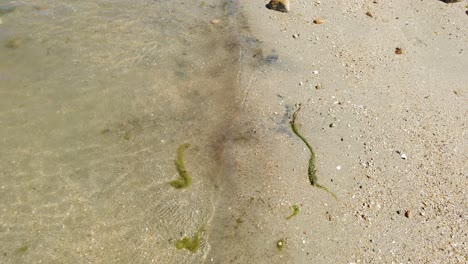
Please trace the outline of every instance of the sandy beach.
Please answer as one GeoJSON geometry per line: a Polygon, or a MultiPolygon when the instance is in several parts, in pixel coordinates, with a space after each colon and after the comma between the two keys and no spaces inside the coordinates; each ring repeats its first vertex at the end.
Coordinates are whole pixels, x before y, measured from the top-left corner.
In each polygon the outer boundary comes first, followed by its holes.
{"type": "Polygon", "coordinates": [[[148,1],[49,0],[44,2],[20,0],[0,2],[0,263],[236,263],[240,264],[367,263],[467,263],[468,234],[467,203],[468,163],[468,2],[445,3],[438,0],[289,1],[289,13],[270,10],[265,0],[148,1]]]}
{"type": "Polygon", "coordinates": [[[234,179],[240,191],[231,196],[228,210],[232,215],[230,221],[223,219],[225,233],[221,243],[213,244],[210,253],[211,263],[466,263],[468,235],[467,222],[467,187],[468,141],[467,131],[468,59],[468,20],[466,2],[447,4],[440,1],[292,1],[289,14],[266,9],[264,1],[241,1],[242,10],[248,23],[245,33],[243,61],[250,70],[242,72],[241,85],[244,94],[241,103],[241,114],[235,125],[250,139],[234,143],[232,148],[234,179]],[[337,200],[323,190],[311,186],[307,177],[309,151],[301,140],[291,132],[289,121],[299,102],[303,107],[298,117],[299,130],[315,149],[318,181],[338,196],[337,200]],[[290,220],[284,220],[292,211],[293,204],[300,206],[300,212],[290,220]],[[279,251],[274,245],[279,241],[284,243],[279,251]],[[237,228],[235,218],[242,222],[237,228]]]}

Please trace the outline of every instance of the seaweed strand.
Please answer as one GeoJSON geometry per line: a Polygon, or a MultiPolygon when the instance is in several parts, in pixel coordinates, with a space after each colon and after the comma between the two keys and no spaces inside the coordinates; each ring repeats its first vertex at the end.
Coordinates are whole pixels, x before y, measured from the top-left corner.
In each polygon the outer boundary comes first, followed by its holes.
{"type": "Polygon", "coordinates": [[[289,220],[297,215],[300,211],[300,209],[298,205],[293,205],[291,208],[293,209],[293,213],[285,219],[288,220],[289,220]]]}
{"type": "Polygon", "coordinates": [[[318,179],[316,174],[315,157],[315,153],[312,147],[308,142],[299,132],[295,124],[298,112],[301,110],[301,104],[299,104],[297,109],[296,110],[293,114],[292,119],[290,122],[291,127],[295,135],[299,137],[306,145],[309,150],[311,155],[309,161],[308,172],[309,180],[312,186],[319,188],[327,192],[332,195],[335,199],[337,199],[336,195],[325,187],[325,186],[318,184],[318,179]]]}
{"type": "Polygon", "coordinates": [[[205,227],[206,226],[202,225],[192,238],[186,236],[180,240],[179,239],[176,243],[176,248],[180,250],[182,249],[186,249],[194,253],[199,249],[201,242],[201,234],[205,231],[205,227]]]}
{"type": "Polygon", "coordinates": [[[189,187],[192,181],[192,179],[188,173],[185,167],[184,162],[184,150],[189,148],[191,144],[187,143],[183,143],[178,149],[178,154],[177,159],[175,162],[176,167],[178,172],[179,172],[180,178],[172,181],[171,180],[170,185],[177,189],[185,188],[189,187]]]}

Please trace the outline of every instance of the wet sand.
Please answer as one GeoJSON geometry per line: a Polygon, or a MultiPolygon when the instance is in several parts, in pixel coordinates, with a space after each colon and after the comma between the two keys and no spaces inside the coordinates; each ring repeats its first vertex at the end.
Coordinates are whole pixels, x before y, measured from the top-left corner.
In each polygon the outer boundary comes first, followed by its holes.
{"type": "Polygon", "coordinates": [[[263,1],[246,1],[241,3],[249,26],[247,34],[251,37],[245,44],[244,63],[251,66],[251,71],[242,71],[244,95],[241,114],[235,126],[243,133],[231,147],[233,178],[238,189],[229,198],[224,209],[227,214],[220,219],[219,233],[210,235],[220,241],[214,243],[207,262],[222,263],[464,263],[466,259],[467,227],[466,213],[467,155],[467,104],[468,62],[466,52],[468,22],[464,3],[446,5],[440,1],[409,2],[405,1],[357,1],[349,2],[336,1],[292,2],[290,14],[267,10],[263,1]],[[291,132],[289,121],[298,102],[303,108],[298,117],[299,130],[315,149],[319,182],[335,193],[338,201],[323,190],[310,186],[307,175],[309,152],[303,142],[291,132]],[[285,220],[292,212],[291,205],[299,205],[301,213],[289,220],[285,220]],[[284,240],[282,251],[277,250],[276,243],[284,240]],[[314,19],[324,19],[324,24],[314,24],[314,19]]]}

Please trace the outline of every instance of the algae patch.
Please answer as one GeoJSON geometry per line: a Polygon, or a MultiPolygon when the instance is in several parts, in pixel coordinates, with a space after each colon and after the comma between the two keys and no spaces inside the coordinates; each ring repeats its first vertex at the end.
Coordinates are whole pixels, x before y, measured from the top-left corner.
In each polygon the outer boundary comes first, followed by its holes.
{"type": "Polygon", "coordinates": [[[190,148],[190,143],[186,143],[181,145],[178,149],[178,155],[176,160],[175,163],[178,173],[179,171],[180,178],[172,181],[171,180],[170,185],[177,189],[185,188],[189,187],[192,181],[192,180],[185,167],[184,162],[184,150],[190,148]]]}
{"type": "Polygon", "coordinates": [[[15,253],[17,254],[21,254],[24,253],[29,250],[29,246],[28,245],[24,245],[22,246],[17,249],[16,249],[15,253]]]}
{"type": "Polygon", "coordinates": [[[17,49],[21,47],[24,43],[25,42],[21,39],[11,39],[6,42],[5,47],[9,49],[17,49]]]}
{"type": "Polygon", "coordinates": [[[235,228],[239,228],[242,223],[243,223],[243,220],[241,218],[237,218],[236,221],[236,223],[235,228]]]}
{"type": "Polygon", "coordinates": [[[300,211],[300,209],[298,205],[293,205],[291,208],[293,209],[293,213],[285,219],[289,220],[293,217],[297,215],[300,211]]]}
{"type": "Polygon", "coordinates": [[[187,236],[182,239],[177,241],[176,244],[176,248],[180,250],[182,249],[186,249],[194,253],[198,250],[200,245],[201,239],[201,234],[204,230],[204,226],[197,231],[197,233],[192,237],[194,238],[187,237],[187,236]]]}
{"type": "Polygon", "coordinates": [[[322,189],[329,193],[336,199],[337,199],[336,195],[332,192],[328,190],[325,186],[318,184],[318,181],[316,173],[315,158],[315,153],[312,147],[308,142],[299,132],[296,126],[296,120],[298,112],[301,110],[301,104],[299,104],[297,109],[296,110],[293,114],[292,119],[290,122],[291,127],[295,135],[299,137],[306,145],[309,150],[311,155],[309,160],[309,164],[308,171],[309,180],[312,186],[322,189]]]}

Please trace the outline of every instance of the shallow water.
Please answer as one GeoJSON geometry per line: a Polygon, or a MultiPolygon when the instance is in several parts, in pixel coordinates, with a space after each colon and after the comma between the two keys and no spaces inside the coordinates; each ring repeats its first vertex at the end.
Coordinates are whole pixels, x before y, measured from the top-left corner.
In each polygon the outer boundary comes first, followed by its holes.
{"type": "Polygon", "coordinates": [[[176,241],[186,236],[192,237],[202,226],[209,229],[220,195],[217,191],[221,184],[229,184],[229,167],[225,162],[224,146],[238,103],[240,60],[237,5],[230,1],[212,0],[196,3],[181,1],[61,1],[51,0],[39,3],[35,1],[0,1],[1,6],[16,6],[14,11],[1,14],[0,35],[0,196],[0,246],[2,263],[82,263],[86,262],[135,263],[199,263],[204,261],[211,247],[203,238],[199,252],[193,254],[175,247],[176,241]],[[192,187],[182,190],[173,189],[168,183],[179,176],[174,163],[178,147],[184,143],[190,143],[192,147],[185,151],[185,164],[193,179],[192,187]],[[220,24],[210,24],[213,17],[222,20],[220,24]]]}

